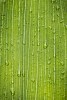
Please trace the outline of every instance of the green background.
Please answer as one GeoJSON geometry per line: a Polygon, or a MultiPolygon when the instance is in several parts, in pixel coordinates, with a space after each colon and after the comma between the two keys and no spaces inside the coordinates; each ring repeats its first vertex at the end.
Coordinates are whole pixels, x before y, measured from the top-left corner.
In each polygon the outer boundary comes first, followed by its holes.
{"type": "Polygon", "coordinates": [[[0,100],[67,100],[67,0],[0,0],[0,100]]]}

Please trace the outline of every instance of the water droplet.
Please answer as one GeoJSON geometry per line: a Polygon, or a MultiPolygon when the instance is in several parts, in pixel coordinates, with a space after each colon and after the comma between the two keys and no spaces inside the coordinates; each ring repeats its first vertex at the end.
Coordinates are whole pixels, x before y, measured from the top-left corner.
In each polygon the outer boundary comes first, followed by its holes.
{"type": "Polygon", "coordinates": [[[57,5],[56,8],[58,10],[61,8],[57,5]]]}
{"type": "Polygon", "coordinates": [[[4,14],[0,15],[3,17],[6,15],[4,14]]]}
{"type": "Polygon", "coordinates": [[[21,74],[20,67],[19,65],[17,76],[20,77],[21,77],[21,74]]]}
{"type": "Polygon", "coordinates": [[[67,97],[66,96],[64,93],[63,97],[63,100],[67,97]]]}
{"type": "Polygon", "coordinates": [[[6,50],[9,51],[9,47],[7,47],[6,50]]]}
{"type": "Polygon", "coordinates": [[[21,100],[21,97],[19,96],[18,100],[21,100]]]}
{"type": "Polygon", "coordinates": [[[40,28],[38,28],[38,32],[40,32],[40,28]]]}
{"type": "Polygon", "coordinates": [[[63,67],[64,63],[62,60],[60,63],[63,67]]]}
{"type": "Polygon", "coordinates": [[[52,64],[51,63],[50,59],[48,62],[48,65],[52,64]]]}
{"type": "Polygon", "coordinates": [[[67,85],[67,81],[66,83],[63,84],[67,85]]]}
{"type": "Polygon", "coordinates": [[[11,46],[13,46],[13,42],[11,40],[11,46]]]}
{"type": "Polygon", "coordinates": [[[9,63],[6,59],[5,65],[8,66],[9,64],[9,63]]]}
{"type": "Polygon", "coordinates": [[[53,31],[54,35],[56,32],[55,28],[53,31]]]}
{"type": "Polygon", "coordinates": [[[34,56],[34,53],[32,51],[32,56],[34,56]]]}
{"type": "Polygon", "coordinates": [[[48,77],[51,78],[50,73],[48,77]]]}
{"type": "Polygon", "coordinates": [[[65,72],[63,71],[61,73],[63,76],[65,72]]]}
{"type": "Polygon", "coordinates": [[[38,40],[37,46],[41,45],[40,44],[38,40]]]}
{"type": "Polygon", "coordinates": [[[41,20],[43,17],[44,16],[41,16],[41,20]]]}
{"type": "Polygon", "coordinates": [[[49,57],[49,60],[51,60],[51,57],[49,57]]]}
{"type": "Polygon", "coordinates": [[[34,41],[32,41],[32,45],[34,46],[34,41]]]}
{"type": "Polygon", "coordinates": [[[32,13],[32,9],[30,7],[30,13],[32,13]]]}
{"type": "Polygon", "coordinates": [[[44,94],[46,95],[47,93],[45,90],[44,94]]]}
{"type": "Polygon", "coordinates": [[[52,0],[52,4],[53,3],[57,0],[52,0]]]}
{"type": "Polygon", "coordinates": [[[38,47],[37,52],[39,53],[40,52],[38,47]]]}
{"type": "Polygon", "coordinates": [[[53,27],[49,26],[50,29],[53,29],[51,28],[53,27]]]}
{"type": "Polygon", "coordinates": [[[67,29],[67,25],[65,25],[66,30],[67,29]]]}
{"type": "Polygon", "coordinates": [[[64,77],[59,78],[62,80],[64,80],[64,77]]]}
{"type": "Polygon", "coordinates": [[[59,17],[59,13],[57,13],[58,18],[59,17]]]}
{"type": "Polygon", "coordinates": [[[20,42],[18,39],[17,41],[18,45],[20,42]]]}
{"type": "Polygon", "coordinates": [[[44,47],[45,50],[48,46],[46,42],[43,47],[44,47]]]}
{"type": "Polygon", "coordinates": [[[45,68],[48,69],[48,66],[45,68]]]}
{"type": "Polygon", "coordinates": [[[60,35],[59,37],[61,38],[63,36],[60,35]]]}
{"type": "Polygon", "coordinates": [[[6,3],[6,0],[3,0],[3,3],[6,3]]]}
{"type": "Polygon", "coordinates": [[[11,94],[12,95],[13,95],[14,97],[15,93],[13,86],[10,90],[11,94]]]}
{"type": "Polygon", "coordinates": [[[8,29],[8,26],[5,28],[8,29]]]}
{"type": "Polygon", "coordinates": [[[25,41],[23,41],[23,45],[27,44],[25,42],[25,41]]]}
{"type": "Polygon", "coordinates": [[[41,26],[44,27],[44,24],[41,26]]]}
{"type": "Polygon", "coordinates": [[[15,17],[16,17],[15,13],[14,16],[15,17]]]}
{"type": "Polygon", "coordinates": [[[62,23],[64,21],[62,20],[59,22],[62,23]]]}
{"type": "Polygon", "coordinates": [[[34,37],[36,37],[36,33],[35,32],[34,37]]]}
{"type": "Polygon", "coordinates": [[[47,29],[47,26],[45,26],[45,29],[47,29]]]}
{"type": "Polygon", "coordinates": [[[7,92],[5,90],[4,93],[3,93],[6,98],[7,96],[7,92]]]}
{"type": "Polygon", "coordinates": [[[11,83],[14,84],[14,81],[12,79],[11,83]]]}
{"type": "Polygon", "coordinates": [[[55,19],[53,17],[52,21],[55,22],[55,19]]]}
{"type": "Polygon", "coordinates": [[[52,84],[51,80],[49,83],[52,84]]]}
{"type": "Polygon", "coordinates": [[[34,84],[35,80],[33,77],[31,80],[34,84]]]}
{"type": "Polygon", "coordinates": [[[25,73],[22,73],[22,76],[25,77],[25,73]]]}

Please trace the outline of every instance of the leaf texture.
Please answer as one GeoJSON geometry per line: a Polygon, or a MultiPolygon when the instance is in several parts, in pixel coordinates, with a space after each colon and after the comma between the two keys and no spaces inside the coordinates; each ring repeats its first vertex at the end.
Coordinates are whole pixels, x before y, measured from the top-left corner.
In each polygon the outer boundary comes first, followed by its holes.
{"type": "Polygon", "coordinates": [[[0,100],[67,100],[67,0],[0,0],[0,100]]]}

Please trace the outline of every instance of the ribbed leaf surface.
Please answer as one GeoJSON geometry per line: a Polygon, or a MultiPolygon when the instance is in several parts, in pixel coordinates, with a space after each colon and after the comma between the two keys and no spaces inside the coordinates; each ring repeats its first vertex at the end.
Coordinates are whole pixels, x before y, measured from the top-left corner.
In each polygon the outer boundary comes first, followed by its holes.
{"type": "Polygon", "coordinates": [[[0,100],[67,100],[67,0],[0,0],[0,100]]]}

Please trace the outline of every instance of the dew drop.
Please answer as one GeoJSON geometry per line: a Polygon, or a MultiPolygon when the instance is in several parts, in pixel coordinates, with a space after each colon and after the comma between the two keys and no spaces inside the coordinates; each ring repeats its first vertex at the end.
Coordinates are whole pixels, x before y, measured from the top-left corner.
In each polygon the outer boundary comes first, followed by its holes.
{"type": "Polygon", "coordinates": [[[59,78],[62,80],[64,80],[64,77],[59,78]]]}
{"type": "Polygon", "coordinates": [[[13,46],[13,42],[11,40],[11,46],[13,46]]]}
{"type": "Polygon", "coordinates": [[[66,95],[63,95],[63,100],[66,98],[66,95]]]}
{"type": "Polygon", "coordinates": [[[63,83],[66,85],[67,85],[67,82],[63,83]]]}
{"type": "Polygon", "coordinates": [[[60,63],[63,67],[64,63],[62,60],[60,63]]]}
{"type": "Polygon", "coordinates": [[[55,19],[53,17],[52,21],[55,22],[55,19]]]}
{"type": "Polygon", "coordinates": [[[7,92],[5,90],[4,93],[3,93],[6,98],[7,96],[7,92]]]}
{"type": "Polygon", "coordinates": [[[34,46],[34,41],[32,41],[32,45],[34,46]]]}
{"type": "Polygon", "coordinates": [[[44,94],[46,95],[47,93],[45,90],[44,94]]]}
{"type": "Polygon", "coordinates": [[[0,15],[3,17],[6,15],[4,14],[0,15]]]}
{"type": "Polygon", "coordinates": [[[51,60],[51,57],[49,57],[49,60],[51,60]]]}
{"type": "Polygon", "coordinates": [[[30,13],[32,13],[32,9],[30,9],[30,13]]]}
{"type": "Polygon", "coordinates": [[[13,86],[10,90],[12,96],[16,95],[15,94],[15,92],[13,86]]]}
{"type": "Polygon", "coordinates": [[[43,17],[44,16],[41,16],[41,20],[43,17]]]}
{"type": "Polygon", "coordinates": [[[47,26],[45,26],[45,29],[47,29],[47,26]]]}
{"type": "Polygon", "coordinates": [[[43,47],[45,49],[49,46],[45,43],[43,47]]]}
{"type": "Polygon", "coordinates": [[[44,27],[44,25],[41,26],[44,27]]]}
{"type": "Polygon", "coordinates": [[[48,66],[45,68],[48,69],[48,66]]]}
{"type": "Polygon", "coordinates": [[[53,27],[49,26],[50,29],[53,29],[51,28],[53,27]]]}
{"type": "Polygon", "coordinates": [[[6,29],[8,29],[8,26],[6,26],[6,29]]]}
{"type": "Polygon", "coordinates": [[[34,84],[35,80],[33,77],[31,80],[34,84]]]}
{"type": "Polygon", "coordinates": [[[35,32],[34,37],[36,37],[36,33],[35,32]]]}
{"type": "Polygon", "coordinates": [[[32,56],[34,56],[34,53],[32,51],[32,56]]]}
{"type": "Polygon", "coordinates": [[[49,83],[52,84],[51,80],[49,83]]]}
{"type": "Polygon", "coordinates": [[[17,41],[18,45],[20,42],[18,39],[17,41]]]}
{"type": "Polygon", "coordinates": [[[50,59],[48,62],[48,65],[52,64],[51,63],[50,59]]]}
{"type": "Polygon", "coordinates": [[[3,0],[3,3],[6,3],[6,0],[3,0]]]}
{"type": "Polygon", "coordinates": [[[7,47],[6,50],[9,51],[9,47],[7,47]]]}
{"type": "Polygon", "coordinates": [[[22,73],[22,76],[25,77],[25,73],[22,73]]]}
{"type": "Polygon", "coordinates": [[[61,73],[63,76],[65,72],[63,71],[61,73]]]}
{"type": "Polygon", "coordinates": [[[57,13],[58,18],[59,17],[59,13],[57,13]]]}
{"type": "Polygon", "coordinates": [[[20,77],[21,77],[21,73],[20,68],[19,66],[17,76],[20,77]]]}
{"type": "Polygon", "coordinates": [[[56,8],[58,10],[61,8],[57,5],[56,8]]]}
{"type": "Polygon", "coordinates": [[[9,64],[9,62],[6,61],[5,64],[7,67],[9,64]]]}
{"type": "Polygon", "coordinates": [[[56,32],[55,28],[53,31],[53,34],[57,33],[56,32]]]}
{"type": "Polygon", "coordinates": [[[38,46],[41,44],[38,42],[37,45],[38,46]]]}
{"type": "Polygon", "coordinates": [[[14,81],[12,79],[11,83],[14,84],[14,81]]]}
{"type": "Polygon", "coordinates": [[[51,78],[50,73],[48,77],[51,78]]]}
{"type": "Polygon", "coordinates": [[[18,100],[21,100],[21,97],[19,96],[18,100]]]}
{"type": "Polygon", "coordinates": [[[61,20],[60,23],[63,23],[63,20],[61,20]]]}
{"type": "Polygon", "coordinates": [[[23,45],[25,45],[25,41],[23,41],[23,45]]]}
{"type": "Polygon", "coordinates": [[[60,35],[59,37],[61,38],[63,36],[60,35]]]}
{"type": "Polygon", "coordinates": [[[16,15],[13,16],[16,17],[16,15]]]}
{"type": "Polygon", "coordinates": [[[65,25],[66,30],[67,29],[67,25],[65,25]]]}

